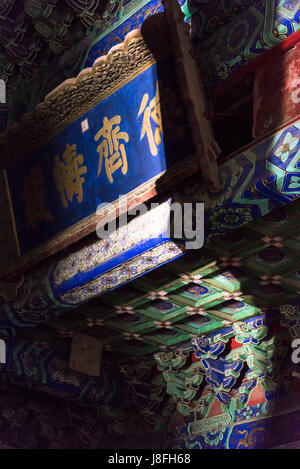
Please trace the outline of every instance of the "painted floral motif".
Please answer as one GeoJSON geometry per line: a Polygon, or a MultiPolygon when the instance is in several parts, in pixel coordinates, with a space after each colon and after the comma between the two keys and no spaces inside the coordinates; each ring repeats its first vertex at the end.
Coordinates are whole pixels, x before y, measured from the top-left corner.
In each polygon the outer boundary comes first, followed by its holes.
{"type": "Polygon", "coordinates": [[[202,277],[202,275],[198,274],[192,275],[182,274],[180,277],[180,278],[182,282],[187,284],[190,283],[199,283],[202,277]]]}
{"type": "Polygon", "coordinates": [[[167,294],[168,293],[163,290],[162,290],[158,292],[153,291],[149,293],[148,299],[153,300],[157,300],[155,299],[162,300],[167,300],[168,298],[166,296],[167,294]]]}
{"type": "Polygon", "coordinates": [[[220,266],[224,267],[231,266],[239,267],[241,264],[241,259],[238,257],[234,257],[230,258],[226,257],[221,257],[220,260],[221,261],[220,266]]]}
{"type": "Polygon", "coordinates": [[[225,291],[223,295],[223,299],[226,301],[233,300],[231,299],[238,301],[242,301],[241,294],[243,293],[239,292],[227,292],[225,291]]]}
{"type": "Polygon", "coordinates": [[[76,304],[100,294],[113,288],[114,286],[122,284],[131,279],[146,272],[151,268],[158,266],[169,260],[173,259],[183,252],[183,247],[172,242],[167,242],[149,251],[113,270],[109,273],[101,276],[90,282],[89,287],[81,286],[60,296],[60,300],[72,304],[76,304]],[[124,267],[131,264],[135,265],[138,268],[133,272],[129,270],[125,272],[124,267]]]}
{"type": "Polygon", "coordinates": [[[159,329],[161,328],[168,329],[172,329],[172,325],[171,322],[167,321],[166,322],[154,321],[154,323],[155,327],[159,329]]]}
{"type": "Polygon", "coordinates": [[[215,231],[221,233],[227,230],[236,228],[240,227],[253,220],[252,219],[251,211],[249,208],[235,207],[227,207],[225,208],[220,208],[212,212],[209,217],[212,227],[215,231]]]}
{"type": "MultiPolygon", "coordinates": [[[[74,253],[72,253],[57,263],[53,273],[54,285],[56,286],[73,277],[77,274],[85,271],[103,263],[107,260],[125,251],[138,244],[143,240],[157,237],[163,232],[169,219],[169,205],[167,202],[155,209],[134,219],[111,234],[107,238],[98,240],[91,245],[86,246],[74,253]]],[[[134,266],[123,266],[124,269],[129,268],[134,270],[134,266]]],[[[123,274],[126,275],[126,269],[123,274]]],[[[131,273],[135,275],[136,271],[131,273]]]]}
{"type": "Polygon", "coordinates": [[[199,296],[207,294],[210,291],[206,287],[202,285],[192,284],[192,285],[188,287],[185,291],[187,293],[192,295],[199,296]]]}
{"type": "MultiPolygon", "coordinates": [[[[25,323],[28,325],[36,325],[55,317],[56,310],[58,309],[58,302],[54,299],[50,289],[48,279],[51,266],[46,266],[46,267],[26,275],[23,284],[19,290],[17,300],[7,304],[6,311],[6,321],[8,325],[19,326],[25,323]]],[[[2,322],[2,326],[4,326],[5,322],[2,322]]]]}
{"type": "MultiPolygon", "coordinates": [[[[201,61],[199,63],[201,74],[206,75],[208,79],[203,83],[210,89],[215,86],[248,62],[273,46],[291,34],[297,31],[298,21],[297,8],[296,3],[289,4],[290,11],[287,11],[283,4],[283,1],[277,0],[270,5],[268,3],[257,1],[249,8],[249,1],[246,8],[245,1],[243,0],[245,11],[222,28],[215,28],[216,32],[201,42],[201,61]],[[221,70],[221,64],[227,65],[227,69],[221,70]]],[[[220,19],[215,14],[211,14],[211,22],[213,25],[220,19]]],[[[230,2],[230,8],[234,11],[233,2],[230,2]]],[[[225,15],[225,10],[222,16],[222,22],[225,15]]]]}
{"type": "Polygon", "coordinates": [[[265,242],[264,247],[276,246],[277,247],[282,247],[282,239],[280,236],[274,237],[273,237],[266,236],[261,239],[265,242]]]}
{"type": "Polygon", "coordinates": [[[236,412],[236,421],[248,420],[249,419],[256,417],[260,417],[263,413],[261,404],[258,404],[254,406],[248,406],[243,409],[239,412],[236,412]]]}
{"type": "Polygon", "coordinates": [[[283,4],[283,7],[288,9],[292,11],[297,7],[298,3],[298,1],[296,0],[285,0],[283,4]]]}
{"type": "Polygon", "coordinates": [[[187,314],[192,316],[197,315],[205,315],[207,314],[205,310],[206,309],[198,308],[200,307],[195,307],[187,306],[186,308],[186,312],[187,314]]]}
{"type": "Polygon", "coordinates": [[[282,162],[286,162],[290,155],[292,154],[296,147],[299,141],[299,138],[294,136],[291,132],[288,132],[285,136],[282,143],[281,144],[276,150],[274,153],[282,162]]]}
{"type": "Polygon", "coordinates": [[[272,276],[262,275],[261,278],[260,285],[267,285],[269,284],[280,285],[282,281],[282,276],[278,275],[272,276]]]}
{"type": "Polygon", "coordinates": [[[224,432],[220,430],[221,431],[214,431],[204,434],[203,436],[205,443],[209,446],[215,446],[219,445],[222,441],[224,436],[224,432]]]}
{"type": "Polygon", "coordinates": [[[139,335],[141,334],[136,334],[135,332],[135,334],[127,332],[123,332],[124,339],[127,340],[142,340],[141,336],[139,335]]]}
{"type": "Polygon", "coordinates": [[[102,285],[110,287],[110,286],[117,285],[118,283],[118,277],[113,275],[108,274],[107,276],[102,278],[101,281],[102,285]]]}

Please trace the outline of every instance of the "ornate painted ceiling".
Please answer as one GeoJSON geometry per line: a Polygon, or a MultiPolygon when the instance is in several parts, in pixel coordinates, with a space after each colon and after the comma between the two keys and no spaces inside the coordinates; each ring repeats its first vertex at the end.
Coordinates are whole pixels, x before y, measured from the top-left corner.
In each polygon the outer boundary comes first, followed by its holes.
{"type": "MultiPolygon", "coordinates": [[[[129,12],[133,13],[137,8],[147,4],[146,10],[139,13],[140,20],[154,12],[162,9],[161,2],[152,2],[124,0],[19,0],[0,0],[0,38],[1,50],[0,73],[3,77],[12,79],[20,73],[26,77],[30,77],[41,66],[50,62],[87,36],[92,39],[110,28],[115,22],[125,19],[129,12]],[[150,5],[155,3],[154,11],[150,5]]],[[[254,3],[254,0],[235,0],[229,5],[214,1],[208,2],[201,2],[201,13],[198,9],[199,2],[186,2],[182,0],[181,3],[188,19],[190,16],[190,12],[194,12],[193,31],[194,38],[204,39],[217,29],[230,21],[244,10],[254,3]],[[215,20],[211,18],[211,11],[215,12],[215,20]]]]}
{"type": "Polygon", "coordinates": [[[0,73],[5,79],[15,77],[20,73],[26,77],[30,77],[34,71],[69,49],[74,43],[78,42],[96,28],[103,24],[118,12],[122,4],[119,0],[108,1],[104,0],[49,0],[45,1],[33,0],[0,0],[0,73]]]}
{"type": "MultiPolygon", "coordinates": [[[[76,76],[80,70],[91,66],[97,58],[107,53],[114,45],[123,42],[129,31],[140,28],[145,19],[154,14],[163,10],[161,0],[117,0],[113,1],[99,0],[53,0],[49,1],[25,0],[10,0],[0,2],[0,76],[7,81],[10,106],[8,120],[8,126],[19,120],[24,114],[32,111],[37,104],[43,101],[46,95],[67,78],[76,76]]],[[[299,26],[299,9],[295,0],[234,0],[230,1],[210,0],[179,0],[186,19],[190,22],[193,41],[199,49],[199,64],[205,87],[209,90],[219,84],[248,62],[298,30],[299,26]]]]}
{"type": "Polygon", "coordinates": [[[194,250],[179,259],[172,262],[81,306],[77,309],[65,313],[59,318],[37,327],[19,332],[23,338],[55,349],[68,351],[74,334],[82,331],[104,340],[106,352],[117,354],[119,362],[149,357],[150,361],[156,351],[177,348],[187,344],[191,349],[191,340],[194,336],[215,335],[227,328],[231,329],[232,323],[267,314],[269,318],[276,316],[276,311],[281,304],[293,302],[297,299],[299,290],[299,264],[298,247],[300,212],[299,202],[295,202],[285,208],[273,212],[259,220],[252,222],[245,227],[221,237],[216,238],[200,250],[194,250]]]}
{"type": "MultiPolygon", "coordinates": [[[[66,440],[75,438],[69,427],[78,427],[81,441],[106,432],[106,428],[126,428],[128,417],[123,411],[129,394],[148,422],[154,427],[156,418],[163,429],[176,406],[182,422],[189,423],[184,431],[199,433],[207,421],[200,421],[203,415],[208,416],[208,424],[217,429],[221,420],[214,425],[209,419],[222,418],[222,425],[248,418],[247,412],[266,415],[271,401],[291,370],[285,366],[289,344],[284,328],[294,331],[300,321],[287,311],[285,316],[280,313],[280,305],[298,302],[300,288],[299,263],[300,210],[299,201],[288,203],[299,196],[298,159],[295,148],[300,139],[286,128],[267,146],[277,148],[268,161],[266,157],[266,147],[259,142],[257,163],[252,149],[245,151],[237,159],[243,169],[243,175],[233,159],[222,166],[225,183],[221,194],[209,198],[210,209],[207,216],[212,230],[205,246],[176,259],[181,246],[172,247],[174,255],[169,255],[168,245],[159,246],[160,251],[149,253],[130,263],[124,263],[118,272],[119,279],[110,272],[97,277],[94,283],[84,283],[74,292],[64,277],[65,270],[57,268],[55,274],[71,292],[64,291],[60,283],[50,285],[48,275],[50,268],[46,265],[44,274],[25,282],[21,297],[15,303],[9,300],[1,305],[2,334],[7,341],[7,362],[1,365],[1,377],[0,394],[6,402],[2,415],[6,421],[21,422],[24,435],[24,424],[30,420],[59,446],[55,436],[65,430],[66,440]],[[75,371],[69,367],[69,357],[73,338],[79,334],[105,342],[100,379],[75,371]],[[19,385],[43,393],[47,393],[72,403],[62,407],[56,401],[50,405],[56,419],[62,418],[66,424],[59,428],[49,420],[49,411],[42,406],[36,410],[34,402],[23,408],[23,394],[12,407],[9,399],[10,385],[19,385]],[[98,412],[87,412],[84,420],[79,409],[72,409],[73,402],[92,406],[98,412]],[[264,396],[260,401],[253,398],[254,390],[264,396]],[[252,170],[255,166],[261,178],[254,178],[252,170]],[[277,376],[279,361],[284,370],[277,376]],[[105,428],[98,427],[101,419],[105,428]],[[70,305],[63,303],[69,298],[70,305]]],[[[11,0],[0,2],[2,62],[2,73],[13,82],[14,77],[29,77],[39,70],[40,64],[68,52],[75,40],[81,41],[113,18],[131,2],[109,2],[65,0],[44,2],[32,1],[16,2],[11,0]]],[[[242,63],[246,56],[235,59],[241,48],[255,47],[258,55],[261,50],[256,38],[272,34],[264,28],[274,24],[262,21],[260,1],[234,1],[235,11],[230,10],[228,2],[204,1],[192,2],[196,19],[196,5],[200,4],[204,13],[207,4],[228,13],[213,25],[198,14],[200,25],[197,34],[201,40],[214,41],[215,30],[222,25],[224,38],[231,27],[233,34],[228,36],[238,43],[237,47],[227,38],[226,47],[232,54],[226,63],[229,73],[242,63]],[[242,27],[255,16],[259,19],[257,29],[246,45],[241,39],[242,27]],[[230,21],[234,21],[238,30],[235,34],[230,21]],[[236,18],[243,10],[247,10],[242,19],[236,18]]],[[[209,80],[215,84],[227,76],[220,61],[206,67],[213,73],[209,80]]],[[[275,1],[268,4],[291,12],[290,28],[293,23],[296,1],[275,1]]],[[[83,257],[90,275],[92,262],[98,262],[94,249],[88,246],[88,255],[83,257]]],[[[213,447],[219,444],[217,431],[205,436],[213,447]]],[[[66,259],[71,277],[81,264],[66,259]]],[[[40,443],[22,442],[17,434],[17,446],[40,443]]],[[[99,443],[94,440],[86,444],[94,447],[99,443]]],[[[230,442],[240,446],[241,438],[230,442]]],[[[270,41],[276,39],[276,28],[270,41]]]]}

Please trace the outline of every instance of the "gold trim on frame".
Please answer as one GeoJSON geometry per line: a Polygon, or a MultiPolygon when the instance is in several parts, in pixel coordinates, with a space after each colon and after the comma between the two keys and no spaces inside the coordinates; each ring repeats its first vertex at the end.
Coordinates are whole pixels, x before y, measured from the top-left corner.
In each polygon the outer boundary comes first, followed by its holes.
{"type": "Polygon", "coordinates": [[[17,160],[23,158],[44,144],[61,131],[100,102],[122,87],[156,62],[141,35],[140,30],[135,30],[127,34],[124,42],[111,48],[107,55],[96,59],[92,67],[82,70],[76,78],[66,80],[46,96],[44,102],[38,105],[31,114],[25,114],[19,123],[15,124],[5,133],[0,134],[0,161],[6,169],[17,160]]]}
{"type": "MultiPolygon", "coordinates": [[[[19,123],[12,126],[6,133],[0,134],[0,159],[6,170],[18,160],[26,157],[100,102],[122,87],[156,62],[141,34],[140,30],[135,30],[126,35],[125,42],[112,47],[106,56],[102,56],[95,61],[92,67],[82,70],[76,78],[66,80],[46,96],[44,102],[38,105],[31,114],[26,114],[19,123]]],[[[13,227],[18,246],[18,265],[14,259],[11,265],[5,269],[5,277],[12,277],[83,238],[95,231],[97,223],[101,223],[101,218],[94,213],[54,236],[27,253],[21,254],[19,241],[6,171],[5,173],[7,190],[13,227]]],[[[157,195],[162,194],[200,169],[194,154],[190,156],[136,188],[126,195],[127,204],[126,210],[132,209],[157,195]]],[[[121,206],[120,213],[124,213],[126,207],[121,205],[120,199],[116,199],[111,205],[114,214],[121,206]]],[[[161,57],[169,53],[168,46],[162,44],[160,52],[161,57]]]]}

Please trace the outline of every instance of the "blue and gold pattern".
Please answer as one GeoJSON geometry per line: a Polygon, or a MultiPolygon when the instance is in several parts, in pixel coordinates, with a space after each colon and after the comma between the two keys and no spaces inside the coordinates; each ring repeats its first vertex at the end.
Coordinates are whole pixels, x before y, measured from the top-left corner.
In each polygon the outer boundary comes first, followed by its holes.
{"type": "MultiPolygon", "coordinates": [[[[162,136],[162,125],[157,68],[156,64],[152,64],[71,124],[37,150],[11,167],[7,173],[16,222],[21,253],[24,254],[96,212],[99,204],[110,203],[125,195],[159,175],[191,153],[192,146],[185,136],[172,140],[162,136]]],[[[168,63],[164,64],[164,78],[160,76],[160,87],[168,86],[169,90],[176,85],[167,75],[168,63]]]]}

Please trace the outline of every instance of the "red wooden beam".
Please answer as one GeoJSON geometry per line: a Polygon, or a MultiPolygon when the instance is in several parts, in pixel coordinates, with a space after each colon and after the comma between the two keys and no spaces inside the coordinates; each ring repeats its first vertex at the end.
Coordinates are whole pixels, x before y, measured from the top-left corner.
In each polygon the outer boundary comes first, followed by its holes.
{"type": "Polygon", "coordinates": [[[263,53],[256,58],[250,61],[244,66],[234,73],[227,79],[222,83],[218,85],[214,88],[208,93],[208,98],[212,99],[220,95],[225,93],[227,89],[240,80],[246,76],[254,72],[262,65],[280,55],[286,52],[297,44],[300,40],[300,30],[291,35],[269,50],[263,53]]]}

